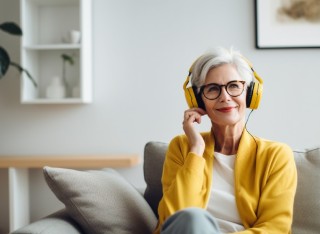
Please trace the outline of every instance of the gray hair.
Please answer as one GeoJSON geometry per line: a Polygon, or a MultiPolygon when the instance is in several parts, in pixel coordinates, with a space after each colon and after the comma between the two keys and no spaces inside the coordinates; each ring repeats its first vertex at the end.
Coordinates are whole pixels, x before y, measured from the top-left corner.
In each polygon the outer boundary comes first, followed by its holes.
{"type": "Polygon", "coordinates": [[[198,87],[198,93],[200,90],[200,86],[204,85],[207,74],[211,69],[215,68],[224,64],[230,64],[234,65],[240,76],[248,85],[254,80],[254,75],[248,61],[241,55],[239,51],[236,51],[231,48],[230,50],[220,47],[213,49],[199,57],[192,66],[191,81],[191,85],[198,87]]]}

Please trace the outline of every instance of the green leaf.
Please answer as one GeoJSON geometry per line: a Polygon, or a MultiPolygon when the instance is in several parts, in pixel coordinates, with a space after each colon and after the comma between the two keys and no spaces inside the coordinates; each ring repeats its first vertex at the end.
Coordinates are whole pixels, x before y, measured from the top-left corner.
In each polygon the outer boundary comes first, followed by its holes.
{"type": "Polygon", "coordinates": [[[5,75],[8,69],[10,62],[10,58],[8,54],[4,48],[2,47],[0,47],[0,79],[5,75]]]}
{"type": "Polygon", "coordinates": [[[10,34],[17,35],[21,36],[22,35],[22,31],[21,29],[16,23],[12,22],[6,22],[1,24],[0,25],[0,29],[1,29],[6,32],[10,34]]]}
{"type": "Polygon", "coordinates": [[[66,61],[70,63],[70,65],[73,65],[74,64],[74,60],[73,57],[67,54],[62,54],[61,57],[63,58],[64,62],[66,61]]]}
{"type": "Polygon", "coordinates": [[[17,63],[13,62],[10,62],[10,65],[13,66],[18,69],[20,73],[25,72],[28,77],[31,81],[36,88],[37,86],[37,84],[35,80],[27,70],[22,67],[17,63]]]}

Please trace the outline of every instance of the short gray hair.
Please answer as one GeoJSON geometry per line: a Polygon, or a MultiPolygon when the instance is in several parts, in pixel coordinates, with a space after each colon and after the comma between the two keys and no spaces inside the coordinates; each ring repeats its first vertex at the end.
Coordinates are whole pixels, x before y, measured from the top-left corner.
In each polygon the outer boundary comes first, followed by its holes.
{"type": "Polygon", "coordinates": [[[191,81],[191,85],[198,87],[198,93],[200,90],[200,86],[204,85],[206,77],[208,73],[211,69],[215,68],[224,64],[230,64],[234,65],[240,76],[249,86],[254,79],[254,75],[248,61],[241,55],[239,51],[233,50],[233,48],[227,49],[221,47],[217,47],[200,56],[194,63],[192,66],[191,81]]]}

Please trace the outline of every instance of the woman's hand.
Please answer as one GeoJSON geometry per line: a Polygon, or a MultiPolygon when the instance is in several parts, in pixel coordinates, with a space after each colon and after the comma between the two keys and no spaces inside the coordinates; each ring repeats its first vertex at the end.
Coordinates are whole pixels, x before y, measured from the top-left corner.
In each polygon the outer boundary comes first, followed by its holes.
{"type": "Polygon", "coordinates": [[[183,129],[185,133],[188,138],[190,146],[190,151],[202,157],[205,147],[205,143],[201,135],[196,129],[194,125],[194,123],[196,123],[200,124],[201,122],[201,116],[205,115],[206,111],[200,108],[192,108],[185,111],[184,114],[183,129]]]}

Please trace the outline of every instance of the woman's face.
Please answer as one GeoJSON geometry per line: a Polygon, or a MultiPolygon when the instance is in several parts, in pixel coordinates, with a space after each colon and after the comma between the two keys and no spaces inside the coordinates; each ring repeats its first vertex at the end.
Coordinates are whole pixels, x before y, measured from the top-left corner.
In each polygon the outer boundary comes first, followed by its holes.
{"type": "MultiPolygon", "coordinates": [[[[221,93],[219,97],[214,100],[208,100],[202,93],[202,98],[206,107],[206,111],[213,124],[216,124],[222,126],[231,125],[235,125],[239,123],[243,124],[245,119],[246,101],[246,90],[247,88],[245,84],[244,90],[239,96],[235,97],[230,96],[227,92],[225,88],[226,86],[221,87],[221,93]]],[[[224,85],[231,81],[237,80],[241,81],[245,80],[241,78],[236,69],[232,64],[224,64],[210,70],[207,74],[205,81],[205,85],[211,83],[215,83],[220,85],[224,85]]]]}

